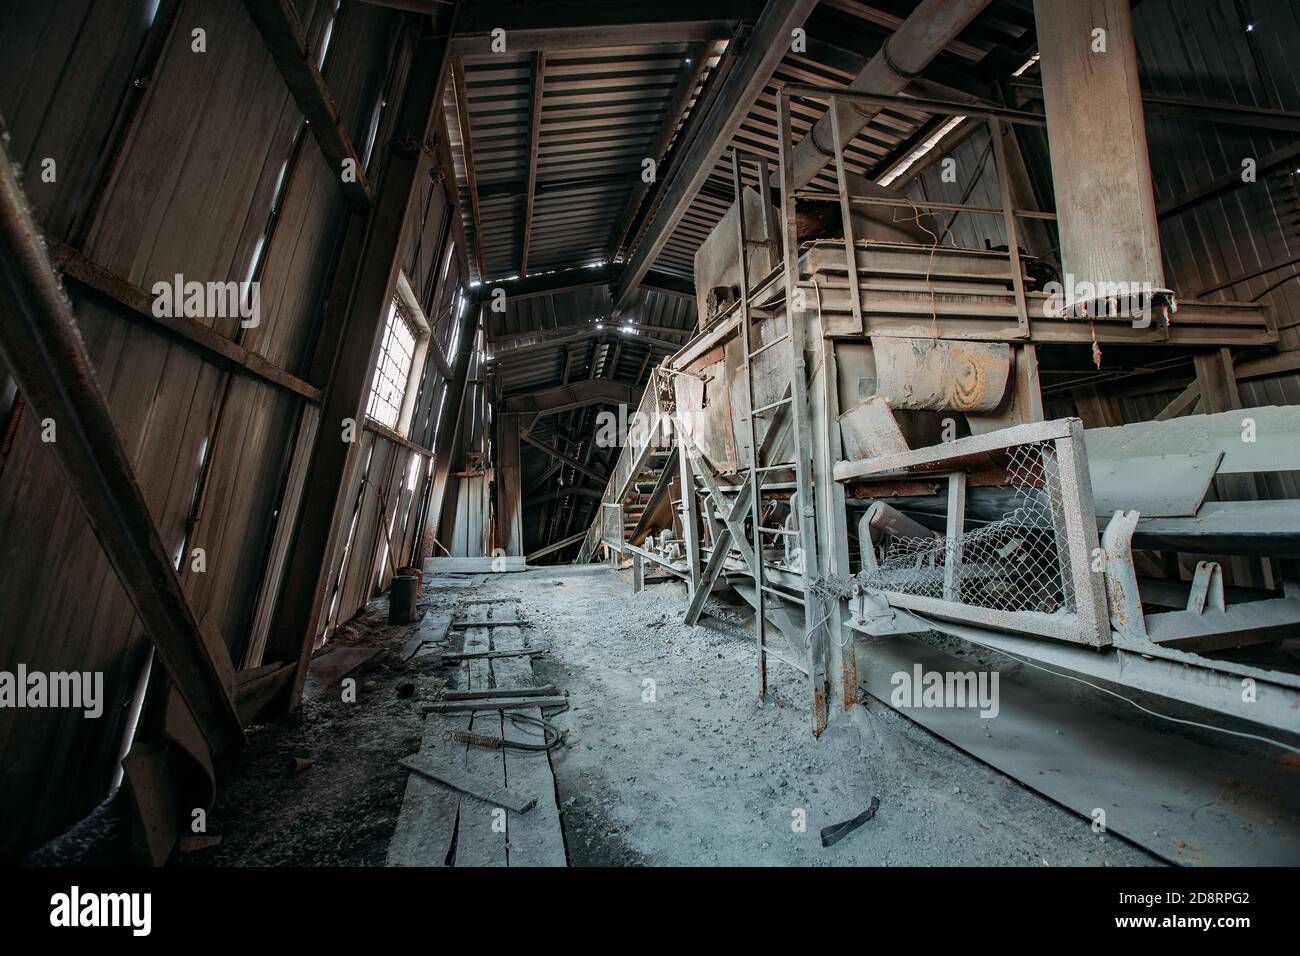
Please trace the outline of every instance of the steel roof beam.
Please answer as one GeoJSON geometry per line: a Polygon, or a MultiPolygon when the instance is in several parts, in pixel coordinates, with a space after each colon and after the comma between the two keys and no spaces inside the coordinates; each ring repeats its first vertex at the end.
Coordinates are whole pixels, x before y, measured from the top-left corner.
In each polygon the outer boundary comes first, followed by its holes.
{"type": "Polygon", "coordinates": [[[603,488],[594,488],[583,486],[570,485],[561,487],[549,492],[530,498],[531,503],[538,504],[545,502],[558,500],[573,495],[597,499],[603,496],[603,488]]]}
{"type": "Polygon", "coordinates": [[[535,53],[532,74],[532,91],[531,95],[528,170],[519,270],[522,275],[527,273],[530,237],[534,212],[541,126],[541,113],[544,83],[545,63],[545,53],[540,51],[535,53]]]}
{"type": "MultiPolygon", "coordinates": [[[[682,77],[674,94],[674,99],[666,113],[667,118],[649,154],[656,164],[662,165],[669,147],[685,112],[693,97],[694,92],[701,82],[709,57],[710,49],[703,44],[696,44],[688,49],[683,66],[682,77]]],[[[621,249],[650,188],[650,183],[638,178],[638,187],[626,206],[622,225],[610,253],[612,259],[621,249]]]]}
{"type": "Polygon", "coordinates": [[[763,8],[763,0],[624,0],[596,3],[586,0],[532,0],[522,3],[517,0],[478,0],[470,4],[463,4],[455,28],[457,34],[489,33],[500,27],[508,32],[526,30],[566,30],[597,26],[634,28],[647,23],[683,24],[705,20],[754,20],[763,8]]]}
{"type": "MultiPolygon", "coordinates": [[[[596,266],[581,266],[519,278],[491,280],[484,284],[489,289],[500,287],[506,289],[507,299],[521,299],[547,295],[600,285],[609,285],[616,281],[623,270],[607,262],[596,266]]],[[[694,288],[690,280],[659,271],[647,271],[639,284],[643,288],[687,298],[694,299],[694,288]]]]}
{"type": "Polygon", "coordinates": [[[580,461],[539,440],[528,435],[522,435],[521,441],[543,452],[552,458],[597,481],[603,483],[608,480],[608,476],[588,466],[580,461]]]}
{"type": "Polygon", "coordinates": [[[631,404],[631,388],[626,384],[599,378],[592,378],[570,384],[523,393],[509,394],[503,397],[500,408],[501,413],[528,413],[549,414],[561,411],[579,408],[594,404],[631,404]]]}
{"type": "Polygon", "coordinates": [[[486,275],[482,251],[485,239],[480,208],[469,111],[465,85],[464,65],[459,57],[454,57],[452,64],[454,95],[461,136],[463,161],[474,229],[474,246],[475,261],[480,279],[486,275]]]}
{"type": "MultiPolygon", "coordinates": [[[[611,326],[599,331],[594,328],[558,337],[554,337],[495,352],[486,360],[490,364],[498,365],[515,360],[536,352],[563,347],[579,342],[597,339],[603,344],[614,345],[644,345],[652,352],[657,349],[671,354],[683,348],[681,343],[670,342],[653,336],[638,334],[633,335],[614,331],[611,326]]],[[[689,330],[669,330],[677,334],[690,335],[689,330]]]]}
{"type": "Polygon", "coordinates": [[[665,187],[664,196],[630,259],[619,284],[615,298],[616,313],[627,307],[640,284],[737,133],[753,105],[790,47],[793,30],[802,26],[816,4],[816,0],[769,0],[757,22],[745,49],[703,120],[697,133],[665,187]]]}
{"type": "MultiPolygon", "coordinates": [[[[612,187],[629,187],[640,182],[640,167],[629,167],[625,172],[568,180],[555,180],[548,182],[535,182],[534,188],[537,195],[547,195],[564,192],[573,192],[585,190],[602,190],[612,187]]],[[[529,188],[527,180],[506,180],[481,184],[479,191],[480,200],[503,197],[526,197],[529,188]]]]}
{"type": "MultiPolygon", "coordinates": [[[[623,25],[506,31],[506,53],[539,52],[555,52],[571,50],[587,50],[636,45],[653,45],[716,40],[727,36],[732,25],[728,21],[706,20],[689,22],[669,23],[649,21],[642,23],[623,25]]],[[[492,50],[493,41],[490,34],[476,35],[458,35],[452,42],[458,55],[468,57],[489,57],[500,54],[492,50]]]]}

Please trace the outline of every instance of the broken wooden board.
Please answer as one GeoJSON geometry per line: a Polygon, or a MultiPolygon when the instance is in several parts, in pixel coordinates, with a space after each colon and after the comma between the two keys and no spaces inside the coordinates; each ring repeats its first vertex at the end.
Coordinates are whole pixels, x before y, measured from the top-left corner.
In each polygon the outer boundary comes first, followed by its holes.
{"type": "Polygon", "coordinates": [[[445,639],[452,620],[450,613],[433,614],[427,612],[424,618],[415,629],[403,646],[400,657],[402,661],[409,660],[424,644],[445,639]]]}
{"type": "Polygon", "coordinates": [[[304,688],[304,697],[311,698],[336,688],[341,680],[353,670],[379,653],[382,648],[368,647],[352,647],[336,645],[315,656],[311,660],[304,688]]]}
{"type": "Polygon", "coordinates": [[[484,699],[465,699],[425,705],[422,709],[424,713],[447,714],[497,710],[507,710],[527,707],[548,708],[568,705],[568,697],[558,696],[530,697],[514,699],[506,698],[484,699]]]}
{"type": "Polygon", "coordinates": [[[477,777],[450,767],[423,764],[419,753],[399,759],[400,766],[493,806],[502,807],[521,814],[528,812],[536,805],[536,799],[498,785],[494,781],[477,777]]]}
{"type": "MultiPolygon", "coordinates": [[[[446,691],[442,698],[447,701],[486,699],[487,698],[507,698],[558,695],[560,690],[553,685],[537,685],[533,686],[509,687],[499,687],[474,691],[446,691]]],[[[528,675],[531,677],[531,667],[528,675]]]]}
{"type": "MultiPolygon", "coordinates": [[[[460,794],[417,773],[410,773],[396,827],[388,847],[387,866],[444,866],[448,864],[457,825],[457,816],[460,794]]],[[[419,758],[431,766],[454,766],[460,757],[460,746],[446,738],[447,730],[464,723],[461,718],[426,717],[419,758]]]]}
{"type": "MultiPolygon", "coordinates": [[[[512,787],[537,796],[537,805],[527,815],[507,812],[508,865],[512,867],[567,866],[567,859],[553,773],[548,752],[504,749],[506,777],[512,787]]],[[[493,660],[493,674],[497,685],[520,685],[535,680],[529,657],[511,657],[493,660]]],[[[503,723],[503,735],[508,741],[540,743],[540,729],[528,724],[518,725],[506,714],[503,723]]],[[[494,644],[502,649],[522,643],[522,636],[516,629],[500,628],[493,633],[494,644]]],[[[534,707],[521,712],[535,718],[542,717],[541,708],[534,707]]]]}
{"type": "MultiPolygon", "coordinates": [[[[530,648],[526,649],[501,651],[473,651],[451,652],[440,655],[443,659],[451,661],[463,661],[479,659],[493,659],[507,657],[527,657],[540,656],[548,653],[545,648],[535,649],[530,648]]],[[[468,646],[468,637],[465,645],[468,646]]]]}

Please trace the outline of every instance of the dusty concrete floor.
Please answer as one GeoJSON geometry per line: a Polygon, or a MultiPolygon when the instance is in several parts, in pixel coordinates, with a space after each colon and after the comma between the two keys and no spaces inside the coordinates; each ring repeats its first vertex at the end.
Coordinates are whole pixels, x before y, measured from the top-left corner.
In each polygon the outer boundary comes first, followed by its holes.
{"type": "MultiPolygon", "coordinates": [[[[1158,861],[1121,839],[1094,834],[1083,820],[962,753],[881,704],[870,702],[862,728],[847,719],[835,721],[818,742],[808,732],[804,679],[781,663],[772,662],[767,706],[757,706],[754,639],[734,624],[707,617],[693,630],[680,622],[687,603],[683,586],[660,583],[634,595],[629,572],[615,573],[600,566],[560,567],[488,576],[479,588],[429,592],[421,603],[444,612],[466,599],[515,596],[531,627],[529,642],[552,649],[533,663],[537,676],[570,692],[572,707],[555,721],[570,730],[570,746],[552,757],[569,861],[573,865],[1138,865],[1158,861]],[[881,798],[877,817],[830,849],[820,847],[819,830],[865,810],[873,795],[881,798]],[[806,815],[802,833],[793,826],[796,810],[806,815]]],[[[386,626],[387,600],[379,599],[349,626],[340,643],[378,647],[381,652],[354,672],[359,692],[356,703],[344,703],[334,692],[306,701],[298,712],[250,729],[250,746],[219,768],[218,801],[209,816],[209,832],[222,834],[220,846],[173,858],[178,865],[381,865],[402,804],[405,776],[396,759],[419,748],[419,704],[435,697],[452,672],[399,655],[411,628],[386,626]],[[311,762],[295,770],[295,756],[311,762]]],[[[104,857],[94,851],[74,854],[84,860],[104,857]]]]}
{"type": "Polygon", "coordinates": [[[757,668],[753,639],[738,628],[705,617],[697,630],[680,623],[687,601],[681,584],[658,584],[634,595],[628,573],[587,566],[489,577],[482,591],[517,595],[534,627],[531,642],[554,650],[533,663],[539,677],[568,690],[573,704],[556,722],[572,729],[572,746],[552,756],[570,858],[573,865],[1150,865],[1156,859],[1122,840],[1093,833],[1086,822],[957,750],[881,704],[869,702],[865,733],[847,718],[835,721],[819,741],[809,734],[804,678],[777,661],[770,665],[768,701],[762,708],[756,701],[757,668]],[[820,847],[820,828],[856,816],[874,796],[881,798],[877,817],[829,849],[820,847]],[[796,810],[806,815],[803,833],[794,828],[796,810]]]}

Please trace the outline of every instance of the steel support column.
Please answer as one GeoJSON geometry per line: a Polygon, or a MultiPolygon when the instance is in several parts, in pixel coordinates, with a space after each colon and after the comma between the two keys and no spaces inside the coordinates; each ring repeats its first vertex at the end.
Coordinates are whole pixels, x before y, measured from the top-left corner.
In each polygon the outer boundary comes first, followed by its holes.
{"type": "Polygon", "coordinates": [[[1035,16],[1041,52],[1041,65],[1063,272],[1072,275],[1075,283],[1149,282],[1154,289],[1163,289],[1164,279],[1129,0],[1078,0],[1069,3],[1035,0],[1035,16]]]}

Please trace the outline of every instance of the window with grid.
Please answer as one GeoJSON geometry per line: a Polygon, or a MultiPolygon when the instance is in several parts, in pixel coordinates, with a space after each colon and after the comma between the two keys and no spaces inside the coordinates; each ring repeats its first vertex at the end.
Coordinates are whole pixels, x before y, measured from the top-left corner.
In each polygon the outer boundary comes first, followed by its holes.
{"type": "Polygon", "coordinates": [[[417,330],[396,298],[391,303],[372,384],[367,413],[368,417],[391,429],[397,429],[405,392],[408,386],[417,339],[417,330]]]}

